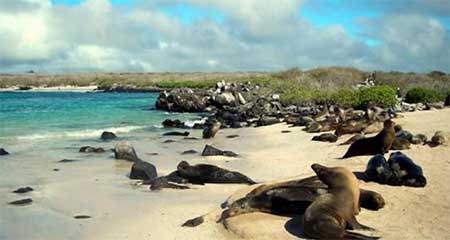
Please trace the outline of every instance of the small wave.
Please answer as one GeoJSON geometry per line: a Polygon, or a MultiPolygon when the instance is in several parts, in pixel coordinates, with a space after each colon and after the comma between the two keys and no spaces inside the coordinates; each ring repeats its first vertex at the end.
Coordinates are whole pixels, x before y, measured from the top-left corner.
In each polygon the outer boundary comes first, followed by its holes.
{"type": "Polygon", "coordinates": [[[206,120],[206,118],[199,120],[191,120],[193,121],[189,120],[185,121],[185,125],[192,128],[196,123],[200,124],[204,124],[206,120]]]}
{"type": "Polygon", "coordinates": [[[44,139],[67,138],[80,138],[99,137],[105,131],[116,133],[126,133],[145,128],[145,126],[128,126],[124,127],[115,127],[100,129],[90,129],[78,131],[73,131],[53,132],[41,134],[34,134],[16,137],[17,140],[40,140],[44,139]]]}

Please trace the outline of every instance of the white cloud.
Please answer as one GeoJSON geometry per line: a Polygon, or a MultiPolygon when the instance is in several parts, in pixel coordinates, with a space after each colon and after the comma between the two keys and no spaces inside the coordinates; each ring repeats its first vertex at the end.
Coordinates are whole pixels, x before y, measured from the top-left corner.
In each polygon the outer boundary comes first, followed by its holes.
{"type": "Polygon", "coordinates": [[[24,71],[32,68],[38,71],[236,71],[255,70],[274,71],[296,66],[303,68],[336,65],[352,66],[368,70],[378,69],[385,70],[426,71],[435,69],[449,71],[449,32],[441,23],[432,18],[412,13],[389,15],[362,21],[364,34],[380,41],[380,45],[372,47],[349,35],[343,26],[338,24],[320,29],[298,14],[303,1],[293,0],[276,0],[272,1],[246,0],[209,1],[197,0],[142,1],[126,10],[111,5],[109,0],[88,0],[77,6],[52,5],[49,0],[20,0],[14,1],[0,0],[0,71],[24,71]],[[219,10],[226,17],[222,23],[209,18],[194,21],[190,24],[182,24],[181,20],[162,11],[161,6],[173,6],[180,3],[189,4],[194,7],[219,10]]]}

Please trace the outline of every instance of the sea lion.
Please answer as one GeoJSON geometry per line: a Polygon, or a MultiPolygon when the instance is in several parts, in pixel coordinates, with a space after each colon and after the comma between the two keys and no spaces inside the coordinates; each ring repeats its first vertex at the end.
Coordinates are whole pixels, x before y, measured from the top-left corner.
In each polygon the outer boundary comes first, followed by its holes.
{"type": "Polygon", "coordinates": [[[417,134],[412,137],[411,142],[413,144],[426,144],[428,140],[427,136],[423,134],[417,134]]]}
{"type": "Polygon", "coordinates": [[[450,134],[446,132],[441,131],[437,131],[433,136],[431,139],[431,141],[430,146],[435,147],[433,146],[444,145],[448,145],[450,137],[450,134]]]}
{"type": "Polygon", "coordinates": [[[221,125],[220,121],[215,121],[214,123],[204,128],[203,133],[203,138],[207,139],[210,138],[214,138],[217,133],[219,130],[221,126],[221,125]]]}
{"type": "Polygon", "coordinates": [[[358,239],[378,239],[378,237],[371,237],[347,231],[346,228],[354,230],[358,229],[373,230],[373,229],[358,223],[355,216],[359,213],[359,201],[360,193],[358,185],[358,181],[354,174],[346,168],[340,167],[329,168],[318,164],[313,164],[311,167],[316,173],[320,180],[324,182],[329,187],[329,192],[320,196],[307,208],[303,217],[303,233],[308,237],[316,239],[343,239],[347,238],[358,239]]]}
{"type": "Polygon", "coordinates": [[[383,122],[382,122],[377,121],[370,124],[361,131],[365,134],[370,134],[378,132],[382,130],[383,128],[383,122]]]}
{"type": "Polygon", "coordinates": [[[365,174],[368,180],[371,181],[377,182],[382,184],[386,184],[390,183],[393,179],[394,176],[392,171],[389,165],[386,160],[382,154],[377,154],[369,160],[365,172],[365,174]]]}
{"type": "Polygon", "coordinates": [[[309,133],[320,132],[320,131],[322,127],[320,123],[319,125],[319,123],[315,121],[310,121],[312,122],[308,122],[305,126],[304,130],[309,133]]]}
{"type": "Polygon", "coordinates": [[[363,131],[363,129],[367,127],[367,123],[360,121],[353,120],[349,120],[339,125],[335,131],[334,134],[339,137],[346,134],[350,134],[359,133],[363,131]]]}
{"type": "Polygon", "coordinates": [[[338,138],[337,136],[331,133],[326,133],[316,136],[315,135],[312,139],[312,141],[316,141],[329,142],[336,142],[338,138]]]}
{"type": "Polygon", "coordinates": [[[392,185],[402,185],[414,187],[424,187],[427,181],[424,175],[421,167],[414,163],[411,159],[401,152],[396,152],[391,154],[387,163],[390,167],[395,177],[395,181],[391,181],[392,185]]]}
{"type": "Polygon", "coordinates": [[[210,183],[234,183],[255,184],[256,182],[244,175],[238,172],[232,171],[218,167],[213,165],[205,164],[190,165],[185,161],[181,161],[177,167],[178,175],[183,178],[188,179],[189,183],[199,184],[210,183]]]}
{"type": "Polygon", "coordinates": [[[351,144],[347,152],[342,158],[347,158],[355,156],[364,155],[384,154],[390,149],[393,142],[395,138],[395,132],[394,128],[395,124],[392,120],[386,120],[384,123],[384,127],[382,131],[380,131],[377,135],[373,137],[365,138],[358,140],[351,144]]]}
{"type": "MultiPolygon", "coordinates": [[[[396,136],[391,146],[390,150],[403,150],[410,149],[411,142],[408,140],[403,138],[397,137],[396,136]]],[[[412,138],[411,139],[412,141],[412,138]]]]}
{"type": "MultiPolygon", "coordinates": [[[[319,180],[317,176],[314,176],[306,178],[271,184],[265,184],[257,187],[244,196],[244,197],[230,203],[226,202],[227,209],[221,212],[219,217],[215,221],[222,221],[230,217],[256,212],[261,212],[280,215],[303,214],[310,204],[322,194],[328,193],[328,188],[323,182],[319,180]]],[[[363,208],[376,211],[384,207],[385,202],[382,196],[378,193],[371,191],[360,189],[360,206],[363,208]]],[[[204,215],[187,221],[181,226],[188,227],[194,227],[200,225],[208,216],[204,215]]]]}
{"type": "Polygon", "coordinates": [[[356,134],[350,138],[346,141],[338,145],[347,145],[351,144],[356,141],[360,139],[364,138],[364,134],[356,134]]]}

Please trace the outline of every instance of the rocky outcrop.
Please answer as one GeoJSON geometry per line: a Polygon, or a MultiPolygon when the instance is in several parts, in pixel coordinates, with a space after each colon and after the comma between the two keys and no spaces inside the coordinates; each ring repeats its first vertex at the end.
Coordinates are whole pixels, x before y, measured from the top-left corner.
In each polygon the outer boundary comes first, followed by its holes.
{"type": "Polygon", "coordinates": [[[121,142],[117,144],[116,144],[113,150],[115,158],[117,159],[121,159],[131,161],[138,161],[139,159],[136,153],[134,148],[130,143],[126,142],[121,142]]]}
{"type": "Polygon", "coordinates": [[[156,108],[173,112],[203,112],[206,110],[208,98],[205,94],[198,90],[197,91],[187,88],[182,88],[180,89],[174,89],[170,91],[165,91],[161,92],[155,104],[156,108]]]}

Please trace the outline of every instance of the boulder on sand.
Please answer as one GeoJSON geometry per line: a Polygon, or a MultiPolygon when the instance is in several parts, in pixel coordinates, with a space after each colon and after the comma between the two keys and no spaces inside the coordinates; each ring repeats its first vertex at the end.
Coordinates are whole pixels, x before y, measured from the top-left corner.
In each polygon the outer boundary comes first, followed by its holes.
{"type": "Polygon", "coordinates": [[[148,180],[153,179],[157,177],[157,172],[156,168],[153,164],[137,159],[133,165],[132,164],[130,175],[129,174],[130,179],[148,180]]]}
{"type": "Polygon", "coordinates": [[[131,161],[135,161],[139,160],[139,159],[135,151],[135,150],[131,144],[127,142],[121,142],[117,144],[116,144],[113,150],[114,154],[116,159],[121,159],[131,161]]]}
{"type": "Polygon", "coordinates": [[[221,150],[209,145],[205,145],[205,147],[202,153],[202,156],[221,156],[219,155],[225,156],[232,157],[236,157],[239,155],[231,151],[225,151],[221,150]]]}

